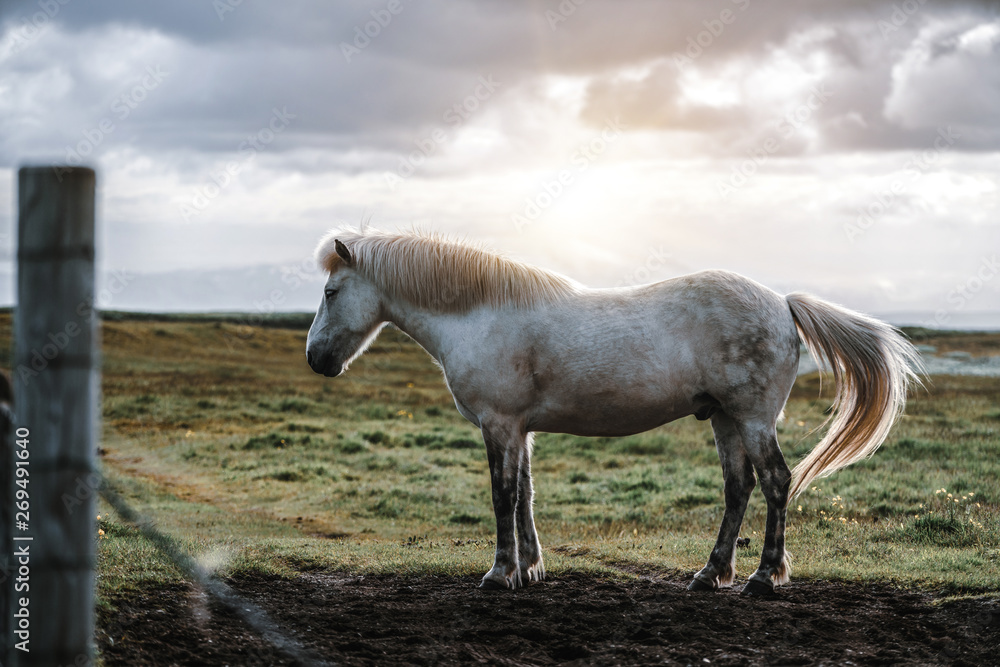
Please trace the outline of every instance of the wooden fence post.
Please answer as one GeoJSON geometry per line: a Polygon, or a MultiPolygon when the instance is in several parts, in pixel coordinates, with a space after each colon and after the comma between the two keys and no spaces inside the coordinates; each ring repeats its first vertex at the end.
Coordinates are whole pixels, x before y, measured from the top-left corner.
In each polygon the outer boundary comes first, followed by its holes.
{"type": "Polygon", "coordinates": [[[95,499],[99,484],[94,462],[99,384],[96,317],[93,307],[94,283],[94,250],[95,172],[88,168],[26,167],[19,170],[18,287],[14,329],[15,354],[11,375],[14,391],[15,424],[12,451],[13,489],[3,503],[21,502],[27,505],[16,506],[6,546],[12,549],[14,590],[10,593],[12,646],[5,647],[5,665],[90,665],[94,629],[95,499]],[[30,584],[27,590],[18,590],[18,582],[30,584]]]}

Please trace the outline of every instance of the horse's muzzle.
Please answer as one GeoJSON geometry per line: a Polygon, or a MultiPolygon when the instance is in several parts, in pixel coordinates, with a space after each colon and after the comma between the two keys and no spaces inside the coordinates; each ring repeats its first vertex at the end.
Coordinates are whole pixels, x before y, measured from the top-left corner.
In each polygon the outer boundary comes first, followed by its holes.
{"type": "Polygon", "coordinates": [[[331,355],[316,354],[311,351],[307,350],[307,362],[311,369],[318,374],[321,374],[327,377],[335,377],[341,374],[343,370],[343,363],[335,363],[331,355]]]}

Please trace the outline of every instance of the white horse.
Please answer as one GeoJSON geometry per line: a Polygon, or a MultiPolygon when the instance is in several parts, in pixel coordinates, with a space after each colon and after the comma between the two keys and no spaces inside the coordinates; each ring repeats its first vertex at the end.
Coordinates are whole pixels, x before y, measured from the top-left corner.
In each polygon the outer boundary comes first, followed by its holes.
{"type": "Polygon", "coordinates": [[[546,576],[533,517],[530,460],[534,431],[593,436],[623,436],[642,432],[688,415],[711,420],[725,481],[725,510],[717,541],[706,566],[693,576],[691,590],[714,590],[734,581],[735,545],[757,474],[767,503],[766,533],[759,567],[742,590],[743,594],[766,595],[789,578],[789,566],[784,544],[786,504],[812,481],[868,456],[882,443],[902,409],[919,361],[916,351],[892,326],[802,293],[783,296],[738,274],[713,270],[637,287],[592,290],[560,275],[513,261],[477,247],[428,234],[339,230],[321,239],[316,256],[329,273],[323,300],[308,334],[307,359],[313,371],[335,378],[366,349],[386,323],[392,323],[419,343],[440,365],[459,412],[481,430],[488,454],[497,531],[495,562],[481,582],[482,588],[515,588],[546,576]],[[796,377],[800,337],[814,356],[833,371],[836,383],[835,410],[829,432],[792,473],[779,450],[775,428],[796,377]]]}

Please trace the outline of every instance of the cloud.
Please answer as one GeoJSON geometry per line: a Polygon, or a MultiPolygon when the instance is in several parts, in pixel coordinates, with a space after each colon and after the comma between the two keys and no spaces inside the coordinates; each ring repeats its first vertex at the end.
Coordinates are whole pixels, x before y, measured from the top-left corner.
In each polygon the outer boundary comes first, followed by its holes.
{"type": "MultiPolygon", "coordinates": [[[[0,5],[0,183],[10,183],[17,163],[82,159],[100,168],[107,266],[168,272],[291,261],[328,227],[372,213],[383,228],[418,223],[484,240],[594,284],[614,284],[645,264],[648,247],[674,247],[669,271],[724,265],[781,285],[784,270],[795,273],[788,287],[840,291],[858,302],[918,298],[934,288],[934,276],[958,276],[974,258],[954,255],[907,287],[914,254],[927,266],[949,234],[986,246],[996,239],[1000,86],[996,3],[935,3],[898,0],[788,3],[777,0],[617,1],[556,2],[374,0],[363,3],[262,3],[189,1],[160,3],[9,0],[0,5]],[[927,150],[934,156],[857,241],[850,243],[843,231],[927,150]],[[574,182],[521,234],[509,220],[566,169],[574,182]],[[623,131],[580,171],[574,158],[614,120],[623,131]],[[933,153],[940,129],[951,126],[956,138],[945,153],[933,153]],[[199,198],[207,204],[187,221],[179,210],[199,198]],[[867,301],[863,291],[871,284],[897,286],[867,301]],[[277,112],[290,118],[279,132],[268,127],[277,112]],[[720,197],[719,183],[737,183],[729,197],[720,197]],[[905,252],[891,237],[906,229],[905,252]]],[[[12,227],[10,187],[0,193],[0,237],[12,227]]]]}
{"type": "Polygon", "coordinates": [[[703,146],[715,151],[742,152],[804,98],[801,82],[825,82],[837,93],[831,105],[816,115],[817,149],[919,147],[926,137],[920,130],[957,116],[968,128],[961,150],[993,146],[1000,122],[995,44],[984,9],[956,2],[947,9],[923,7],[885,37],[878,22],[893,21],[894,2],[813,3],[796,7],[770,0],[717,0],[697,3],[587,2],[553,25],[550,15],[560,3],[421,3],[399,0],[397,14],[388,13],[386,0],[348,6],[302,1],[290,4],[234,3],[221,16],[206,2],[66,4],[16,1],[0,9],[2,74],[0,88],[12,93],[0,107],[0,122],[14,130],[0,134],[0,162],[31,155],[59,155],[108,114],[110,105],[151,65],[171,72],[162,92],[150,96],[110,145],[122,141],[159,151],[228,152],[268,117],[273,106],[288,107],[298,118],[275,151],[317,146],[332,151],[405,151],[420,134],[442,123],[442,115],[485,74],[503,81],[505,90],[531,91],[533,82],[556,75],[589,80],[582,120],[598,127],[610,116],[621,115],[633,129],[713,135],[703,146]],[[914,53],[914,43],[942,48],[954,40],[953,52],[932,58],[914,53]],[[24,29],[40,11],[46,20],[27,37],[24,29]],[[965,29],[959,34],[950,26],[958,20],[965,29]],[[933,95],[942,89],[966,94],[933,95]],[[345,44],[358,52],[345,57],[345,44]],[[718,99],[704,98],[710,88],[718,99]]]}
{"type": "Polygon", "coordinates": [[[586,105],[582,114],[583,120],[598,127],[609,118],[619,117],[628,128],[643,130],[656,129],[671,131],[716,132],[725,131],[745,124],[747,117],[746,109],[733,104],[714,106],[686,99],[679,78],[683,72],[671,61],[662,61],[650,67],[644,75],[636,79],[613,75],[594,79],[588,87],[586,105]]]}
{"type": "Polygon", "coordinates": [[[965,146],[997,147],[1000,139],[1000,20],[985,22],[973,16],[962,16],[955,19],[927,25],[892,68],[892,86],[884,101],[884,114],[887,119],[907,129],[924,129],[953,125],[967,138],[965,146]]]}

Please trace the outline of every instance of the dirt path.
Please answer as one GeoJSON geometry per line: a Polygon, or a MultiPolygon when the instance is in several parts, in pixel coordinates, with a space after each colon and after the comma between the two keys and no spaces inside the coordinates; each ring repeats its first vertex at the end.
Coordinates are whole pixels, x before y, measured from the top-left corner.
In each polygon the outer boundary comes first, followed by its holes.
{"type": "MultiPolygon", "coordinates": [[[[685,591],[686,579],[676,575],[618,582],[570,573],[515,593],[486,593],[475,589],[475,578],[353,577],[341,574],[306,574],[294,581],[250,577],[230,582],[241,594],[265,608],[276,622],[329,664],[364,665],[572,664],[789,665],[896,665],[901,664],[1000,665],[1000,605],[995,601],[970,600],[934,606],[932,596],[883,586],[797,581],[783,588],[778,600],[747,600],[730,590],[712,594],[693,594],[685,591]]],[[[185,588],[174,586],[119,602],[117,612],[103,615],[98,640],[107,665],[256,665],[291,664],[229,614],[185,588]]]]}

